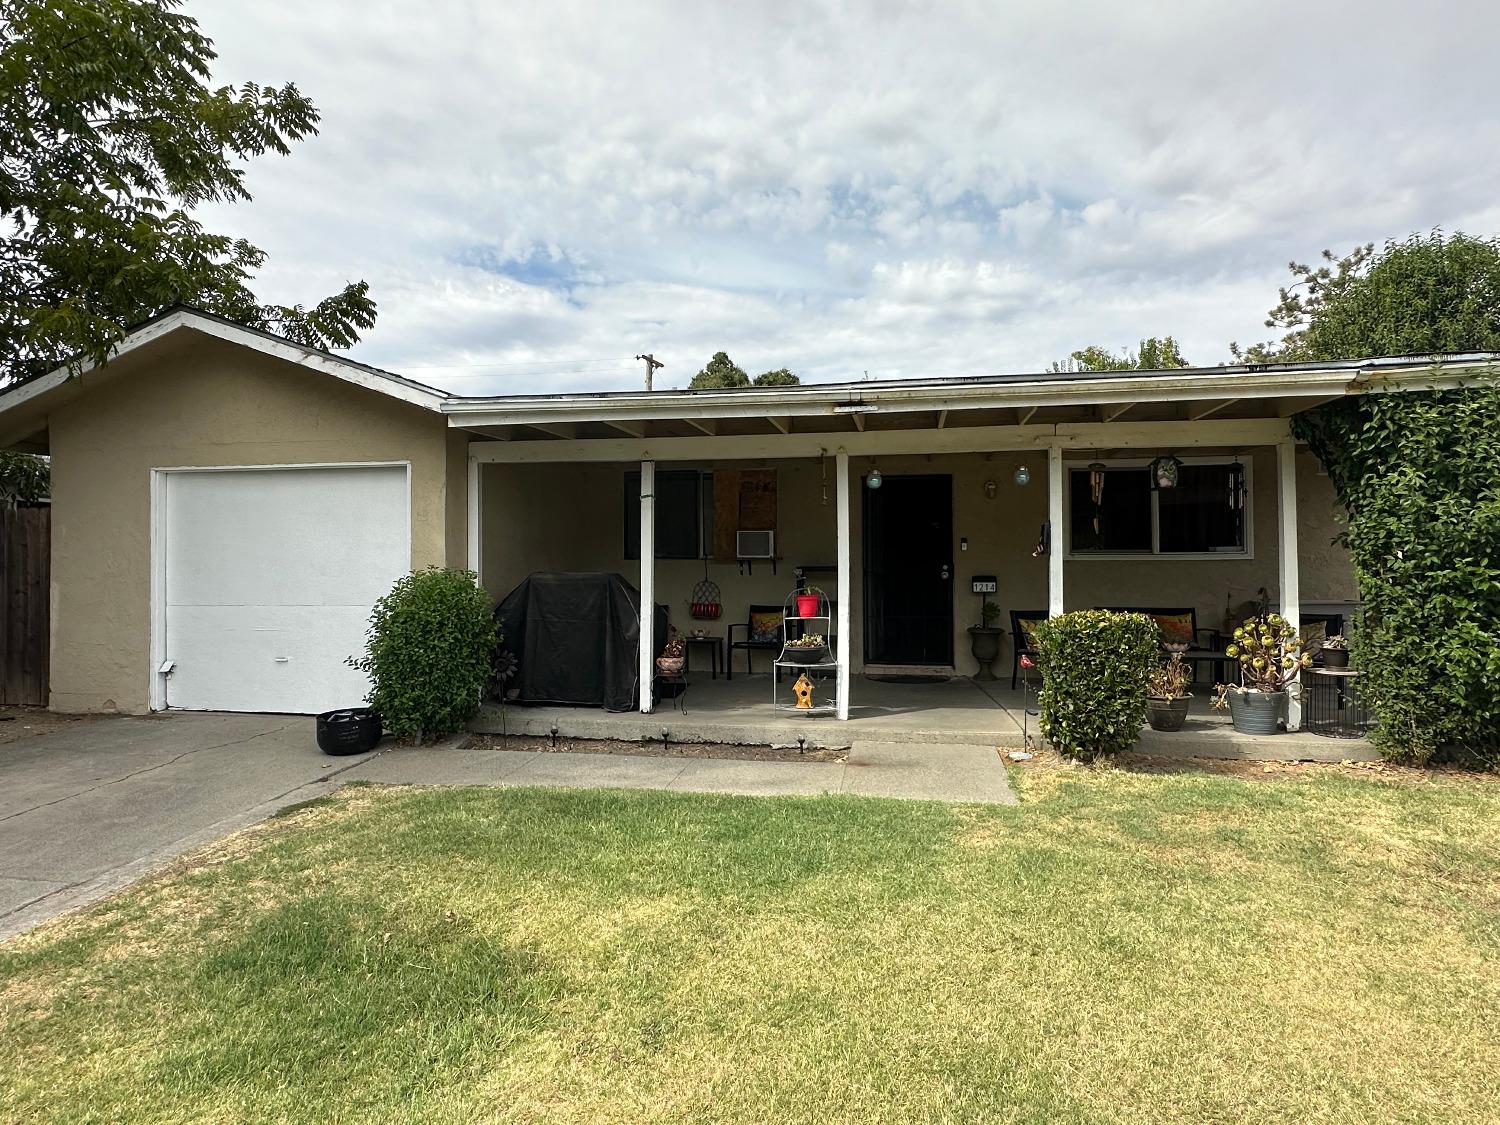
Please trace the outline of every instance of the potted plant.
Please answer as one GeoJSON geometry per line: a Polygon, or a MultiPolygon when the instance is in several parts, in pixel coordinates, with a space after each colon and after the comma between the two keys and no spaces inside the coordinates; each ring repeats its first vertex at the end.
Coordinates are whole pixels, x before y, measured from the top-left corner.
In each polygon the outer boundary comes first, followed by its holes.
{"type": "Polygon", "coordinates": [[[809,633],[801,637],[787,640],[782,660],[801,665],[809,665],[823,663],[829,659],[830,650],[826,639],[822,634],[809,633]]]}
{"type": "Polygon", "coordinates": [[[1311,655],[1303,651],[1303,644],[1296,630],[1277,613],[1249,619],[1234,631],[1233,641],[1226,649],[1226,654],[1240,662],[1241,683],[1237,685],[1218,685],[1214,706],[1219,709],[1228,708],[1235,731],[1248,734],[1274,734],[1285,721],[1288,689],[1312,661],[1311,655]]]}
{"type": "Polygon", "coordinates": [[[826,594],[819,586],[809,585],[804,587],[795,594],[796,615],[800,618],[811,618],[820,616],[821,600],[826,594]]]}
{"type": "Polygon", "coordinates": [[[985,600],[981,607],[981,624],[969,628],[972,654],[980,667],[975,678],[982,681],[992,681],[996,679],[991,666],[999,656],[1003,630],[995,627],[994,623],[1001,613],[1000,607],[985,600]]]}
{"type": "Polygon", "coordinates": [[[1191,678],[1191,668],[1184,663],[1180,653],[1173,653],[1169,661],[1156,667],[1147,678],[1147,720],[1153,730],[1168,732],[1181,730],[1187,717],[1190,699],[1187,688],[1191,678]]]}
{"type": "Polygon", "coordinates": [[[685,640],[673,626],[669,638],[656,662],[658,673],[664,676],[675,676],[680,674],[685,666],[685,640]]]}
{"type": "Polygon", "coordinates": [[[1321,648],[1324,666],[1330,669],[1344,669],[1348,667],[1349,657],[1347,637],[1337,634],[1324,639],[1321,648]]]}

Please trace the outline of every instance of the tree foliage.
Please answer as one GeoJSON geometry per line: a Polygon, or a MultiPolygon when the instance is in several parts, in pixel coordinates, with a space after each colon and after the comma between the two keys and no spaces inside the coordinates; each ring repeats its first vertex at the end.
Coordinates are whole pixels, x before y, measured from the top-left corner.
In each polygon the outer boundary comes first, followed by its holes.
{"type": "Polygon", "coordinates": [[[9,450],[0,450],[0,508],[14,508],[20,503],[31,503],[48,497],[50,490],[50,464],[46,459],[30,454],[9,450]]]}
{"type": "MultiPolygon", "coordinates": [[[[1400,761],[1423,762],[1440,750],[1457,749],[1493,757],[1500,749],[1500,425],[1500,393],[1492,378],[1460,391],[1351,395],[1296,416],[1293,429],[1319,457],[1347,514],[1346,542],[1353,558],[1365,611],[1354,639],[1354,661],[1363,673],[1360,686],[1376,713],[1375,740],[1385,754],[1400,761]]],[[[1322,267],[1291,266],[1296,282],[1284,290],[1267,324],[1288,329],[1283,340],[1242,353],[1249,359],[1354,360],[1379,355],[1500,350],[1500,250],[1495,241],[1438,233],[1358,250],[1340,260],[1325,252],[1322,267]]]]}
{"type": "Polygon", "coordinates": [[[1167,370],[1189,366],[1188,362],[1182,355],[1174,336],[1143,338],[1136,353],[1126,350],[1116,354],[1098,345],[1092,345],[1071,353],[1067,360],[1053,362],[1048,370],[1055,373],[1092,372],[1134,370],[1167,370]]]}
{"type": "Polygon", "coordinates": [[[715,353],[708,363],[690,380],[689,389],[734,389],[755,386],[761,387],[799,385],[800,381],[798,376],[785,367],[760,374],[752,380],[746,372],[732,361],[726,352],[721,351],[715,353]]]}
{"type": "Polygon", "coordinates": [[[1435,231],[1426,235],[1415,233],[1402,242],[1388,240],[1380,251],[1368,243],[1341,257],[1324,249],[1319,266],[1289,263],[1294,282],[1280,289],[1278,304],[1270,312],[1265,326],[1285,330],[1282,339],[1244,349],[1230,345],[1235,357],[1255,362],[1338,360],[1376,356],[1500,350],[1500,241],[1435,231]]]}
{"type": "Polygon", "coordinates": [[[315,133],[319,113],[295,85],[210,87],[214,50],[194,19],[176,11],[182,0],[0,0],[0,270],[0,383],[36,376],[76,357],[102,363],[129,327],[176,303],[190,303],[251,326],[266,328],[313,347],[349,348],[374,321],[375,305],[361,281],[309,307],[260,303],[248,286],[266,255],[247,241],[205,230],[192,211],[202,203],[247,200],[242,161],[267,153],[287,154],[291,143],[315,133]]]}

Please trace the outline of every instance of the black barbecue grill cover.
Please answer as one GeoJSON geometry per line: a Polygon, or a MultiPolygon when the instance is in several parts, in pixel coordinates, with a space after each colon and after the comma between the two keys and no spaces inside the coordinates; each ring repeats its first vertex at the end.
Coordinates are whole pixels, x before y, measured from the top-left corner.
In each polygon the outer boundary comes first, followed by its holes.
{"type": "MultiPolygon", "coordinates": [[[[639,591],[618,573],[565,573],[537,572],[520,583],[498,606],[493,614],[503,633],[502,647],[516,655],[520,666],[510,687],[519,687],[518,702],[600,706],[611,711],[631,711],[639,706],[637,687],[638,662],[637,653],[639,591]]],[[[653,658],[665,643],[667,632],[667,609],[656,606],[653,658]]]]}

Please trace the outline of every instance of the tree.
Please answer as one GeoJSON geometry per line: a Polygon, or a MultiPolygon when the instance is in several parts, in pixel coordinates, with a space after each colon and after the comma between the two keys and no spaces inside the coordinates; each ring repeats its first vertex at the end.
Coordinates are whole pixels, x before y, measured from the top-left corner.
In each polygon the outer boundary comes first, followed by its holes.
{"type": "Polygon", "coordinates": [[[696,374],[690,382],[689,389],[726,389],[751,386],[749,377],[745,371],[733,363],[727,353],[721,351],[715,353],[706,366],[696,374]]]}
{"type": "Polygon", "coordinates": [[[1125,351],[1117,355],[1095,344],[1072,353],[1066,361],[1054,361],[1047,370],[1054,373],[1142,370],[1166,370],[1189,366],[1187,361],[1181,354],[1174,336],[1144,338],[1140,343],[1138,354],[1125,351]]]}
{"type": "Polygon", "coordinates": [[[1457,234],[1446,236],[1439,230],[1428,235],[1414,234],[1401,243],[1389,239],[1379,251],[1369,242],[1341,258],[1324,249],[1319,267],[1290,262],[1294,283],[1279,290],[1279,302],[1269,313],[1265,326],[1286,330],[1282,339],[1243,350],[1231,343],[1234,356],[1254,362],[1341,360],[1374,356],[1500,350],[1500,241],[1457,234]]]}
{"type": "MultiPolygon", "coordinates": [[[[1500,752],[1500,431],[1500,394],[1493,377],[1461,391],[1349,395],[1293,417],[1293,428],[1320,459],[1347,514],[1344,540],[1351,552],[1365,609],[1353,642],[1361,692],[1376,714],[1375,740],[1384,753],[1399,760],[1421,762],[1440,750],[1458,748],[1490,758],[1500,752]]],[[[1291,264],[1294,283],[1283,289],[1266,325],[1288,330],[1283,339],[1235,354],[1258,360],[1345,361],[1384,355],[1500,350],[1500,243],[1434,231],[1376,249],[1368,244],[1339,260],[1325,250],[1321,267],[1291,264]]]]}
{"type": "Polygon", "coordinates": [[[248,200],[241,161],[270,152],[287,154],[292,142],[316,133],[318,111],[293,85],[210,88],[207,82],[215,52],[193,18],[176,12],[182,0],[0,0],[0,222],[0,384],[33,377],[70,361],[104,362],[129,327],[176,303],[190,303],[242,323],[269,329],[312,347],[349,348],[374,323],[375,305],[360,281],[310,307],[260,303],[248,286],[266,254],[245,240],[207,231],[191,214],[202,203],[248,200]]]}
{"type": "Polygon", "coordinates": [[[50,464],[46,459],[30,454],[8,450],[0,450],[0,508],[13,509],[20,503],[30,503],[46,498],[50,490],[50,464]]]}
{"type": "Polygon", "coordinates": [[[800,385],[800,378],[786,367],[769,371],[756,376],[753,381],[753,385],[759,387],[767,387],[800,385]]]}

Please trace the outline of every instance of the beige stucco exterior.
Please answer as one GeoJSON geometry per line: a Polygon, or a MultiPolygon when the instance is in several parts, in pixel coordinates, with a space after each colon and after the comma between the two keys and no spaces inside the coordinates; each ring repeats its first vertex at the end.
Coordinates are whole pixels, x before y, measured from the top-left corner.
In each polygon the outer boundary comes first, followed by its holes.
{"type": "Polygon", "coordinates": [[[463,437],[450,431],[441,415],[277,358],[195,334],[176,334],[82,377],[82,384],[47,419],[53,474],[51,700],[54,710],[146,712],[150,686],[151,476],[155,468],[380,462],[409,462],[411,485],[411,566],[463,565],[466,552],[466,449],[463,437]]]}
{"type": "MultiPolygon", "coordinates": [[[[491,464],[483,466],[481,574],[492,597],[500,598],[529,573],[540,570],[616,570],[638,585],[640,564],[624,555],[624,475],[638,466],[623,464],[491,464]]],[[[979,619],[979,599],[968,591],[971,575],[991,573],[999,577],[1001,609],[1038,609],[1047,606],[1047,558],[1031,556],[1040,527],[1047,517],[1046,456],[996,453],[879,458],[882,474],[948,474],[953,478],[954,664],[960,675],[977,671],[965,630],[979,619]],[[1029,486],[1016,486],[1013,472],[1024,460],[1032,472],[1029,486]],[[995,499],[986,496],[985,481],[996,481],[995,499]]],[[[1278,490],[1274,449],[1239,451],[1252,465],[1253,558],[1069,560],[1064,565],[1065,605],[1069,610],[1104,605],[1195,607],[1201,627],[1218,627],[1227,605],[1239,606],[1265,588],[1274,602],[1279,597],[1278,490]]],[[[836,561],[834,462],[828,459],[828,501],[824,504],[823,467],[817,458],[778,461],[662,463],[659,468],[775,467],[778,474],[777,540],[781,561],[776,572],[761,561],[747,574],[735,563],[708,563],[708,574],[721,588],[725,616],[718,623],[691,622],[687,609],[692,586],[704,576],[703,561],[657,560],[657,601],[670,607],[672,621],[683,628],[701,624],[722,635],[729,621],[743,621],[750,603],[780,603],[792,589],[797,565],[832,565],[836,561]]],[[[1348,555],[1331,542],[1338,530],[1332,489],[1309,453],[1297,457],[1301,602],[1305,608],[1356,603],[1357,591],[1348,555]]],[[[860,504],[856,493],[851,511],[853,572],[851,649],[856,672],[863,664],[860,504]]],[[[873,463],[865,457],[850,462],[855,487],[873,463]]],[[[834,577],[820,574],[813,579],[833,592],[834,577]]]]}

